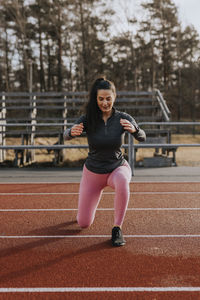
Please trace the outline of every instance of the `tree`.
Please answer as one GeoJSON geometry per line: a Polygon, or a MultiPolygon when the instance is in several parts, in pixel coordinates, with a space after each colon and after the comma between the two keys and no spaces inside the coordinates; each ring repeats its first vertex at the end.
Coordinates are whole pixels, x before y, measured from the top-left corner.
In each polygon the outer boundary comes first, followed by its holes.
{"type": "Polygon", "coordinates": [[[13,34],[14,35],[16,40],[15,44],[19,62],[19,64],[21,67],[16,74],[17,76],[16,80],[19,80],[21,90],[28,90],[29,88],[29,60],[31,57],[31,52],[30,40],[28,34],[28,28],[27,23],[28,25],[27,19],[28,15],[27,10],[27,6],[24,5],[24,1],[22,0],[16,0],[12,1],[8,0],[9,1],[5,1],[5,7],[7,12],[10,19],[10,28],[12,28],[13,34]]]}
{"type": "Polygon", "coordinates": [[[168,90],[171,84],[171,76],[173,72],[173,53],[175,49],[176,45],[176,33],[178,29],[178,24],[177,9],[174,3],[170,0],[151,0],[150,2],[141,4],[143,8],[148,11],[148,18],[145,25],[149,28],[149,39],[152,49],[152,54],[157,53],[158,62],[160,66],[161,71],[160,78],[161,78],[160,83],[164,91],[168,90]]]}
{"type": "Polygon", "coordinates": [[[199,43],[199,36],[196,30],[192,26],[187,26],[182,33],[180,42],[177,48],[177,56],[178,68],[177,72],[178,76],[179,94],[178,120],[181,119],[182,115],[187,115],[190,111],[190,118],[194,120],[196,112],[196,95],[199,88],[199,74],[198,59],[200,56],[199,43]]]}
{"type": "Polygon", "coordinates": [[[10,79],[12,66],[11,65],[11,61],[10,54],[12,47],[11,42],[9,38],[9,33],[11,29],[10,23],[11,19],[7,9],[6,2],[7,1],[3,1],[0,6],[0,33],[1,31],[0,38],[0,47],[2,55],[1,56],[0,72],[1,80],[0,86],[2,91],[10,91],[11,89],[11,81],[10,79]]]}
{"type": "Polygon", "coordinates": [[[104,9],[104,0],[75,0],[73,7],[74,18],[73,19],[74,25],[72,28],[75,37],[73,42],[75,46],[76,52],[76,74],[77,88],[80,89],[88,90],[90,82],[94,79],[95,75],[104,71],[104,64],[105,50],[106,40],[108,36],[108,29],[109,23],[106,19],[107,13],[112,14],[112,11],[104,9]],[[98,7],[102,7],[102,11],[100,16],[98,16],[98,7]]]}
{"type": "MultiPolygon", "coordinates": [[[[29,29],[31,33],[30,36],[31,39],[33,44],[38,45],[39,51],[39,75],[40,91],[45,91],[46,89],[45,75],[44,56],[44,41],[43,43],[44,36],[43,36],[47,29],[47,21],[46,16],[49,9],[49,2],[45,0],[41,1],[42,0],[35,0],[35,2],[29,5],[29,17],[31,17],[31,21],[29,23],[29,29]]],[[[34,56],[37,54],[33,54],[34,56]]]]}

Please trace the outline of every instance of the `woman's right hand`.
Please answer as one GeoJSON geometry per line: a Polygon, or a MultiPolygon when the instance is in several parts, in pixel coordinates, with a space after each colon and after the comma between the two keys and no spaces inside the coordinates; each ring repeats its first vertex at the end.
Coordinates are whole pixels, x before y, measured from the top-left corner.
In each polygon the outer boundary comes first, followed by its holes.
{"type": "Polygon", "coordinates": [[[79,123],[81,124],[77,124],[72,127],[70,133],[72,137],[76,136],[80,136],[82,133],[84,128],[83,123],[79,123]]]}

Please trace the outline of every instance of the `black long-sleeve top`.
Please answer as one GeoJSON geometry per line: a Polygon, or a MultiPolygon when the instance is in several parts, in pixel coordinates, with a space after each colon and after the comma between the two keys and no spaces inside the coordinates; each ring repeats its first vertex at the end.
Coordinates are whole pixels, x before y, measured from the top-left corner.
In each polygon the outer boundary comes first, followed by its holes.
{"type": "MultiPolygon", "coordinates": [[[[83,123],[84,128],[82,132],[86,132],[87,137],[89,146],[89,151],[88,156],[85,163],[87,169],[95,173],[101,174],[110,173],[116,168],[124,164],[125,160],[122,153],[121,148],[123,140],[123,136],[125,131],[123,127],[120,123],[120,119],[126,119],[132,123],[135,127],[137,131],[132,134],[136,140],[141,141],[145,141],[146,135],[144,131],[138,126],[136,122],[129,114],[122,112],[113,109],[113,113],[108,119],[106,124],[102,118],[98,124],[95,133],[88,132],[86,116],[84,114],[74,123],[77,124],[83,123]]],[[[73,137],[70,135],[71,129],[69,129],[64,132],[64,137],[67,141],[73,137]]]]}

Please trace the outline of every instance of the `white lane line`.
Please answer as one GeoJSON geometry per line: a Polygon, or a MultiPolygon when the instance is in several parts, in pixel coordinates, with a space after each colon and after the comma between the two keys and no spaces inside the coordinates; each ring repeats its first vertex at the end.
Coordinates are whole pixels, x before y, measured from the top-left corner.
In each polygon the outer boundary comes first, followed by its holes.
{"type": "MultiPolygon", "coordinates": [[[[41,235],[30,236],[28,235],[23,235],[19,236],[15,235],[3,235],[5,236],[0,236],[0,239],[54,239],[75,238],[79,239],[80,238],[110,238],[110,235],[47,235],[49,236],[41,235]]],[[[200,238],[200,234],[192,234],[194,235],[189,234],[167,235],[163,234],[165,235],[124,235],[125,238],[200,238]]]]}
{"type": "MultiPolygon", "coordinates": [[[[77,195],[80,193],[78,192],[64,192],[50,193],[47,192],[43,193],[0,193],[0,196],[11,195],[17,196],[18,195],[52,195],[77,195]]],[[[144,195],[159,194],[163,195],[162,194],[166,195],[164,194],[200,194],[200,191],[190,191],[192,192],[187,191],[183,191],[177,192],[179,191],[173,192],[166,191],[162,191],[160,192],[131,192],[129,193],[135,195],[139,194],[144,195]]],[[[115,194],[115,192],[103,192],[103,195],[110,195],[115,194]]]]}
{"type": "MultiPolygon", "coordinates": [[[[41,182],[34,181],[26,182],[16,182],[12,181],[14,182],[0,182],[0,185],[14,185],[12,184],[19,185],[31,185],[29,184],[36,185],[52,185],[50,184],[62,185],[66,184],[71,185],[71,184],[78,185],[81,183],[76,181],[72,182],[66,181],[55,182],[57,181],[41,182]]],[[[131,185],[143,184],[158,184],[167,183],[172,184],[170,183],[181,184],[187,184],[185,183],[192,184],[199,184],[199,181],[192,181],[188,180],[182,181],[172,181],[168,180],[158,181],[139,181],[141,180],[135,181],[134,180],[130,182],[131,185]]],[[[1,175],[0,178],[2,177],[1,175]]],[[[70,176],[73,177],[75,176],[70,176]]],[[[81,179],[81,176],[80,177],[81,179]]]]}
{"type": "Polygon", "coordinates": [[[45,192],[47,193],[0,193],[0,197],[1,195],[3,196],[8,195],[12,195],[16,196],[20,195],[24,196],[25,195],[77,195],[80,193],[76,192],[63,192],[51,193],[45,192]]]}
{"type": "MultiPolygon", "coordinates": [[[[79,209],[75,208],[68,208],[70,209],[65,208],[63,209],[0,209],[0,212],[44,212],[69,211],[76,211],[79,209]]],[[[192,210],[196,211],[200,210],[200,208],[190,208],[184,207],[186,208],[127,208],[127,211],[192,211],[192,210]]],[[[113,208],[97,208],[97,211],[112,211],[115,209],[113,208]]]]}
{"type": "Polygon", "coordinates": [[[50,293],[54,293],[59,292],[57,293],[76,292],[74,293],[83,292],[198,292],[200,291],[200,287],[186,287],[188,286],[181,287],[177,287],[173,286],[175,287],[64,287],[54,288],[50,287],[50,288],[46,287],[24,288],[0,288],[0,293],[44,293],[48,292],[50,293]]]}
{"type": "MultiPolygon", "coordinates": [[[[79,209],[73,208],[69,209],[0,209],[0,212],[47,212],[62,211],[76,211],[79,209]]],[[[112,209],[101,209],[104,210],[114,210],[112,209]]],[[[98,210],[100,210],[99,208],[98,210]]]]}

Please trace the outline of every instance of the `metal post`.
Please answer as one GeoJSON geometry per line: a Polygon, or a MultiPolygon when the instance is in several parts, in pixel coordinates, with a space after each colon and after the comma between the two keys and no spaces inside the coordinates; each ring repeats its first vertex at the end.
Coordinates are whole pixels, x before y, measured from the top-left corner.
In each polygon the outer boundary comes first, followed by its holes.
{"type": "MultiPolygon", "coordinates": [[[[67,107],[67,97],[65,94],[64,98],[63,109],[62,113],[63,121],[63,125],[64,125],[62,129],[60,140],[59,142],[63,144],[64,143],[64,139],[63,135],[65,131],[67,128],[67,116],[68,112],[67,107]]],[[[65,156],[65,149],[63,149],[61,155],[60,159],[63,161],[65,156]]]]}
{"type": "Polygon", "coordinates": [[[63,116],[62,114],[64,126],[63,127],[63,133],[67,128],[67,112],[68,114],[67,105],[67,97],[65,94],[64,98],[63,111],[63,116]]]}
{"type": "Polygon", "coordinates": [[[32,93],[33,87],[33,65],[32,67],[33,63],[31,59],[29,61],[30,70],[29,68],[29,74],[30,72],[29,77],[29,93],[32,93]]]}
{"type": "Polygon", "coordinates": [[[133,177],[134,175],[134,170],[135,160],[134,145],[134,140],[132,135],[130,133],[128,136],[128,158],[129,164],[131,168],[132,174],[133,177]]]}
{"type": "MultiPolygon", "coordinates": [[[[6,130],[6,98],[4,94],[2,97],[2,106],[0,116],[2,120],[0,120],[1,127],[1,131],[2,131],[0,134],[0,144],[3,146],[7,145],[6,144],[6,132],[5,134],[6,130]]],[[[5,150],[0,150],[0,162],[3,162],[5,159],[5,150]]]]}
{"type": "MultiPolygon", "coordinates": [[[[31,145],[34,145],[35,134],[37,122],[36,118],[37,114],[37,107],[36,100],[36,96],[33,96],[32,98],[32,102],[30,104],[32,105],[31,118],[31,130],[30,141],[31,145]]],[[[35,150],[31,150],[31,161],[33,162],[35,159],[35,150]]]]}
{"type": "MultiPolygon", "coordinates": [[[[30,101],[30,105],[32,109],[30,112],[31,122],[31,127],[30,144],[33,145],[34,145],[34,139],[35,133],[32,132],[35,131],[35,125],[36,121],[34,120],[32,120],[36,118],[37,111],[36,106],[36,96],[33,97],[32,95],[33,87],[33,63],[31,59],[29,59],[29,85],[30,101]]],[[[31,159],[31,161],[34,161],[35,155],[35,150],[31,150],[30,152],[27,152],[26,158],[26,162],[29,162],[29,159],[31,159]]],[[[28,142],[29,140],[29,132],[28,134],[28,142]]]]}

